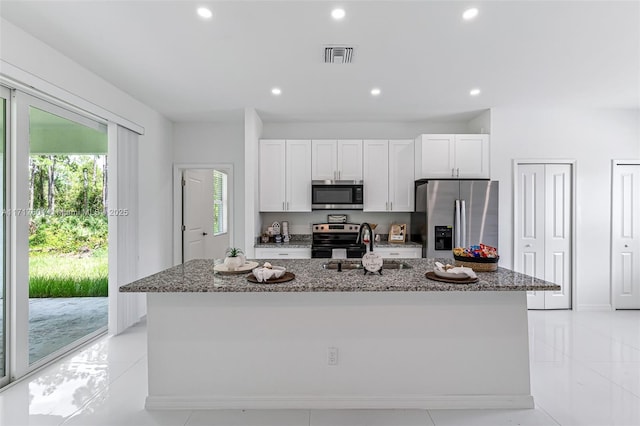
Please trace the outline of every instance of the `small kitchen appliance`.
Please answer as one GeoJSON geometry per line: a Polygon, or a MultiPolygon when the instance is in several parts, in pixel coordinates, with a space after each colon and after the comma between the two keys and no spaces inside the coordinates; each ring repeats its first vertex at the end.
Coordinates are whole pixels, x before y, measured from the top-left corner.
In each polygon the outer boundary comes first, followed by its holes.
{"type": "Polygon", "coordinates": [[[312,180],[312,210],[363,210],[363,185],[362,181],[343,181],[321,180],[312,180]]]}
{"type": "Polygon", "coordinates": [[[335,257],[345,257],[341,255],[346,252],[346,258],[362,258],[366,251],[365,245],[357,241],[358,236],[360,229],[360,224],[346,223],[321,223],[312,225],[312,258],[330,258],[334,257],[334,249],[337,253],[341,253],[335,257]]]}

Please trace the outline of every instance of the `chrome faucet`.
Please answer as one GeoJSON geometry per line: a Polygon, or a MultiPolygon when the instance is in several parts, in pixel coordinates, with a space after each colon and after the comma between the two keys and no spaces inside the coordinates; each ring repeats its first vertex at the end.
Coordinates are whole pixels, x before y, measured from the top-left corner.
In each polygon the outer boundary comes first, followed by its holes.
{"type": "Polygon", "coordinates": [[[374,237],[373,230],[369,224],[365,222],[360,225],[360,227],[356,242],[357,245],[362,238],[362,242],[366,244],[365,242],[365,238],[368,233],[369,239],[369,243],[368,252],[372,252],[373,251],[374,241],[374,237]],[[367,234],[364,234],[364,230],[365,226],[367,229],[367,234]]]}

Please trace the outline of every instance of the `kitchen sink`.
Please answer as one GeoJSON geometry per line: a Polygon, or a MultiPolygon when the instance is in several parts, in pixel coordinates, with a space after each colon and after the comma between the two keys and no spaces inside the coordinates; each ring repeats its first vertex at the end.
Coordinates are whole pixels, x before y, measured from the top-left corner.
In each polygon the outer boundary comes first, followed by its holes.
{"type": "MultiPolygon", "coordinates": [[[[363,266],[360,260],[333,260],[322,264],[323,269],[328,269],[335,270],[339,269],[346,270],[359,269],[363,269],[363,266]]],[[[384,260],[383,263],[382,269],[394,269],[398,270],[403,269],[410,269],[413,267],[406,263],[398,261],[390,260],[384,260]]]]}

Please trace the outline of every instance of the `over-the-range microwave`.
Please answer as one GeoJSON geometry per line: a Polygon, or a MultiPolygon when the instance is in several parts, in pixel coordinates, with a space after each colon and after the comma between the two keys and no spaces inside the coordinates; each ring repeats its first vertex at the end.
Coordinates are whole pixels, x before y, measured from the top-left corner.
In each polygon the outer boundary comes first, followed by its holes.
{"type": "Polygon", "coordinates": [[[363,210],[363,185],[362,181],[326,180],[312,180],[312,210],[363,210]]]}

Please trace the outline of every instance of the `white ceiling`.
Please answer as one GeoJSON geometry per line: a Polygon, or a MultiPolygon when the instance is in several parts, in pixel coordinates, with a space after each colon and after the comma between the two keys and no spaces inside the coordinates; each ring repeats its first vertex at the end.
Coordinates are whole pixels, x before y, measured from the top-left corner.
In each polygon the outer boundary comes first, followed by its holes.
{"type": "Polygon", "coordinates": [[[640,1],[207,1],[24,1],[0,0],[0,15],[174,121],[219,121],[242,117],[243,107],[255,107],[264,121],[411,121],[467,117],[485,108],[510,106],[640,108],[640,1]],[[351,44],[357,47],[352,65],[323,64],[323,46],[330,44],[351,44]],[[194,9],[204,2],[212,9],[215,17],[207,22],[197,17],[194,9]],[[481,12],[473,22],[462,21],[461,14],[469,6],[477,6],[481,12]],[[342,21],[333,21],[329,12],[338,4],[348,13],[342,21]],[[274,98],[269,91],[275,86],[282,87],[282,95],[274,98]],[[483,91],[479,97],[469,97],[469,89],[477,87],[483,91]],[[374,85],[383,91],[376,99],[369,92],[374,85]]]}

